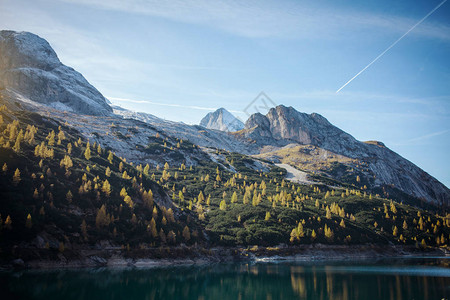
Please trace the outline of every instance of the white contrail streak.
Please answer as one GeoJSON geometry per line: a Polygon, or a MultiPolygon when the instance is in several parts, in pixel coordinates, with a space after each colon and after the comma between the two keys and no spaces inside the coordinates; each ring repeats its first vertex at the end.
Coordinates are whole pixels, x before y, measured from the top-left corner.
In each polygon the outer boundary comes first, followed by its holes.
{"type": "Polygon", "coordinates": [[[393,47],[399,42],[408,34],[413,30],[432,14],[446,2],[448,0],[444,0],[432,10],[424,17],[420,20],[405,33],[392,44],[365,67],[335,92],[337,93],[339,92],[357,77],[367,69],[380,58],[393,47]]]}

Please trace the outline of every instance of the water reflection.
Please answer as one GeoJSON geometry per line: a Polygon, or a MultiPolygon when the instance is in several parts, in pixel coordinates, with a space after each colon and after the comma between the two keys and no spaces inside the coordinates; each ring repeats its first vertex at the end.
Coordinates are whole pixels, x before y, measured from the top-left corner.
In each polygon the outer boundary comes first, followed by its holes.
{"type": "Polygon", "coordinates": [[[362,262],[350,264],[340,263],[326,264],[322,263],[298,264],[287,263],[271,264],[224,264],[201,266],[169,267],[149,269],[104,269],[71,271],[0,273],[0,288],[7,299],[128,299],[200,299],[320,299],[435,299],[450,298],[450,271],[447,260],[417,260],[383,261],[375,263],[362,262]]]}

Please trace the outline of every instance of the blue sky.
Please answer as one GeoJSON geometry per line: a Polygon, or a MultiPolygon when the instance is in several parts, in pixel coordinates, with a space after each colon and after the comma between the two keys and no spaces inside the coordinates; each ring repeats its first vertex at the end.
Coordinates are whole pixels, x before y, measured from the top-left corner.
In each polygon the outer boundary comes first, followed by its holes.
{"type": "Polygon", "coordinates": [[[211,109],[224,107],[245,120],[243,109],[263,90],[275,103],[294,107],[303,112],[318,112],[334,124],[361,140],[380,140],[392,149],[415,163],[450,187],[450,65],[450,1],[444,4],[364,72],[337,94],[335,92],[441,2],[435,0],[361,1],[325,0],[307,1],[211,1],[79,0],[52,1],[48,0],[0,0],[0,28],[33,32],[48,40],[64,63],[75,68],[114,103],[134,110],[147,112],[163,118],[192,124],[197,123],[211,109]]]}

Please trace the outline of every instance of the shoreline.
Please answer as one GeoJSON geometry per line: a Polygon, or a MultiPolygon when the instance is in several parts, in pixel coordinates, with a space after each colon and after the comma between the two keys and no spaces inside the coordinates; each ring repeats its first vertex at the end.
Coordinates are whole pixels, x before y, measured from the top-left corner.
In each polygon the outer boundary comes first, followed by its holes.
{"type": "Polygon", "coordinates": [[[376,259],[397,258],[402,259],[424,257],[450,257],[450,251],[445,248],[427,248],[423,249],[412,246],[394,245],[331,245],[315,244],[310,245],[267,247],[221,247],[207,248],[183,246],[175,247],[165,247],[129,250],[115,249],[97,249],[69,250],[63,253],[58,253],[47,250],[47,255],[43,256],[42,249],[33,249],[32,254],[28,253],[25,259],[17,258],[8,260],[4,259],[0,260],[0,270],[48,270],[94,268],[121,268],[125,267],[140,268],[149,268],[175,266],[203,265],[216,263],[239,262],[267,263],[298,262],[343,261],[376,259]]]}

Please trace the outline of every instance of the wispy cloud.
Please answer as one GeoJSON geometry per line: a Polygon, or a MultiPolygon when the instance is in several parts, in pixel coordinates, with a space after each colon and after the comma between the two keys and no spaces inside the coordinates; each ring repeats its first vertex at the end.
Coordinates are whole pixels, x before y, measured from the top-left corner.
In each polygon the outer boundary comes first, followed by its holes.
{"type": "MultiPolygon", "coordinates": [[[[188,109],[200,110],[207,111],[214,111],[218,109],[217,107],[206,107],[202,106],[184,105],[177,104],[164,102],[157,102],[146,100],[141,100],[125,98],[113,97],[105,97],[108,99],[112,102],[125,102],[139,104],[146,104],[162,106],[168,107],[172,107],[188,109]]],[[[239,114],[246,114],[242,111],[238,110],[227,109],[229,112],[239,114]]]]}
{"type": "MultiPolygon", "coordinates": [[[[120,0],[63,0],[72,3],[86,5],[100,9],[119,11],[128,13],[148,15],[185,23],[205,25],[216,28],[238,35],[248,37],[282,37],[286,38],[345,37],[348,30],[353,28],[368,29],[372,28],[386,30],[392,32],[404,32],[415,23],[414,19],[396,16],[380,15],[362,11],[352,11],[340,9],[334,7],[317,9],[312,3],[261,1],[250,0],[244,1],[220,1],[198,0],[192,1],[172,0],[168,1],[154,0],[145,1],[137,0],[124,1],[120,0]]],[[[450,27],[442,24],[426,23],[413,33],[417,35],[446,40],[450,41],[450,27]]]]}
{"type": "Polygon", "coordinates": [[[126,98],[110,97],[105,97],[108,99],[112,102],[126,102],[140,104],[148,104],[161,106],[172,107],[182,108],[200,110],[210,111],[214,111],[218,108],[206,107],[199,106],[183,105],[170,103],[156,102],[145,100],[139,100],[126,98]]]}
{"type": "Polygon", "coordinates": [[[431,133],[414,138],[398,143],[395,143],[395,145],[415,145],[419,144],[424,141],[432,138],[435,137],[443,135],[449,132],[450,132],[450,129],[440,131],[431,133]]]}

